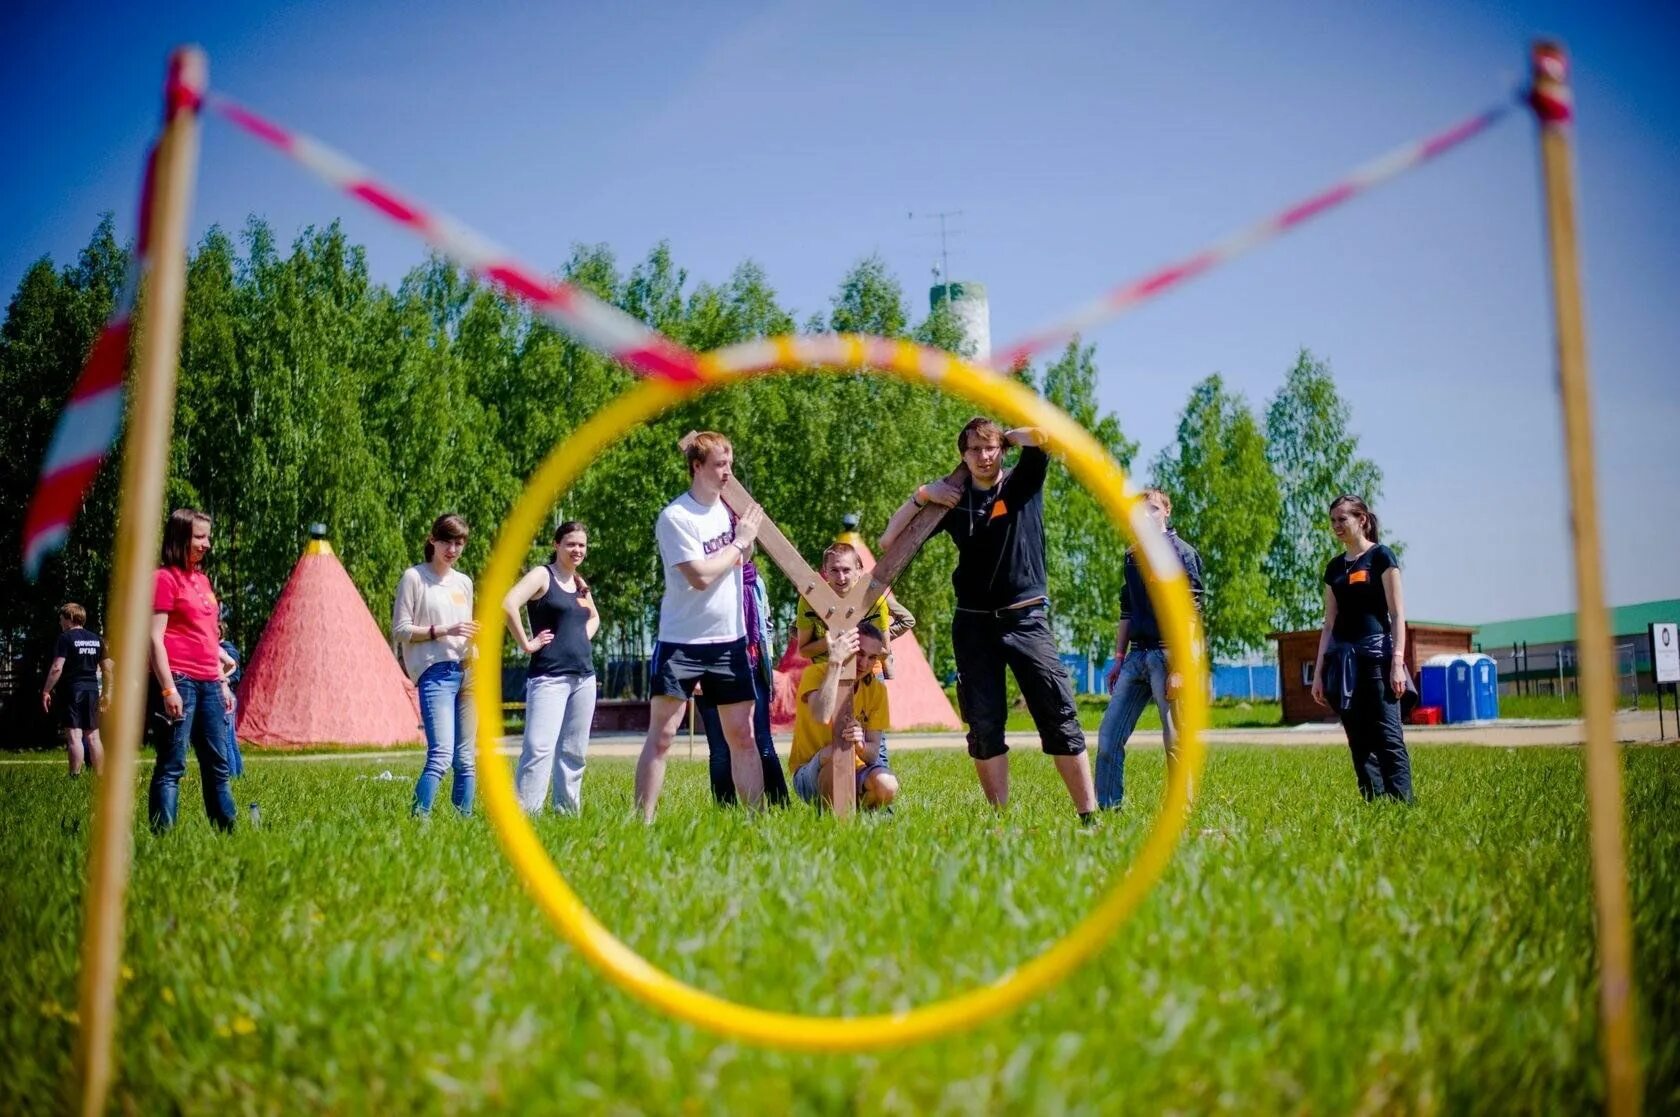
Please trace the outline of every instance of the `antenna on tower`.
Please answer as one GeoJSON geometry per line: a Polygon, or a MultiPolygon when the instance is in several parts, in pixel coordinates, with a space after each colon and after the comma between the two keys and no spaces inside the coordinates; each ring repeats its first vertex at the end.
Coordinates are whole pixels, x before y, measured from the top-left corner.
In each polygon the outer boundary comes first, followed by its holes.
{"type": "MultiPolygon", "coordinates": [[[[948,241],[950,237],[961,235],[964,230],[948,228],[948,220],[963,216],[963,210],[917,214],[913,211],[908,212],[907,217],[913,221],[919,217],[926,221],[938,220],[939,226],[938,235],[940,243],[940,262],[934,273],[940,284],[947,285],[947,299],[951,275],[949,264],[948,241]]],[[[934,235],[931,230],[926,235],[934,235]]]]}

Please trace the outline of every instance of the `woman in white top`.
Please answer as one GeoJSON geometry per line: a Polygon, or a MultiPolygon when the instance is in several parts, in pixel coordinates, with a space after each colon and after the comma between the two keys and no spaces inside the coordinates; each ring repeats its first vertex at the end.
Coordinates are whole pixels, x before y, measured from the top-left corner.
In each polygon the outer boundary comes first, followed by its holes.
{"type": "Polygon", "coordinates": [[[412,809],[415,815],[428,816],[447,769],[454,770],[450,801],[461,814],[470,814],[474,789],[476,721],[467,666],[478,627],[474,621],[472,580],[455,568],[468,539],[468,524],[458,515],[446,514],[435,520],[425,546],[425,562],[407,569],[398,582],[392,626],[406,671],[417,686],[427,746],[425,765],[416,785],[412,809]]]}
{"type": "Polygon", "coordinates": [[[530,570],[504,597],[503,608],[509,630],[518,646],[530,656],[526,685],[525,729],[516,780],[520,803],[529,814],[538,812],[552,785],[553,808],[560,813],[577,813],[581,806],[581,787],[596,695],[596,684],[590,643],[601,621],[588,587],[577,568],[588,552],[588,534],[581,521],[564,521],[555,529],[553,562],[530,570]],[[520,615],[522,606],[528,611],[532,635],[528,635],[520,615]]]}

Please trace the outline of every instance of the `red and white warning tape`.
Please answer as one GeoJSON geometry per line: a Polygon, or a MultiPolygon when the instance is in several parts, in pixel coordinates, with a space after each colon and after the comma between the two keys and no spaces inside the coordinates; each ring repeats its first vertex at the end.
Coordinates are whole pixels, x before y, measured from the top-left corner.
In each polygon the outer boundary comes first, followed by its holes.
{"type": "Polygon", "coordinates": [[[1360,167],[1336,185],[1221,240],[1199,253],[1145,276],[1122,285],[1081,306],[1063,318],[993,354],[992,366],[1007,371],[1049,347],[1061,345],[1097,324],[1127,312],[1151,298],[1216,267],[1382,183],[1439,156],[1486,130],[1516,106],[1512,101],[1492,107],[1432,137],[1407,144],[1360,167]]]}
{"type": "Polygon", "coordinates": [[[528,301],[538,313],[587,344],[650,377],[689,381],[699,376],[697,355],[627,314],[571,284],[546,278],[473,230],[443,214],[431,211],[377,182],[367,170],[339,152],[309,136],[284,129],[220,94],[210,93],[205,105],[246,132],[277,148],[321,178],[421,236],[461,266],[501,288],[528,301]]]}
{"type": "Polygon", "coordinates": [[[33,583],[47,554],[62,546],[87,493],[121,426],[123,385],[139,283],[146,267],[151,186],[156,160],[155,144],[147,156],[141,195],[138,239],[120,294],[77,379],[55,429],[25,519],[23,534],[23,569],[26,578],[33,583]]]}
{"type": "MultiPolygon", "coordinates": [[[[329,183],[421,236],[464,268],[529,303],[541,315],[590,346],[650,377],[689,380],[737,372],[738,361],[708,360],[574,285],[546,278],[464,224],[403,198],[346,156],[309,136],[289,131],[222,95],[177,90],[172,78],[169,109],[207,107],[246,132],[275,147],[329,183]]],[[[120,425],[123,380],[136,288],[145,264],[147,201],[143,197],[140,238],[123,295],[97,341],[60,420],[25,521],[24,572],[33,580],[44,555],[61,544],[120,425]]],[[[1180,262],[1118,287],[994,355],[994,366],[1003,370],[1238,256],[1373,187],[1438,156],[1486,130],[1514,107],[1504,102],[1437,135],[1404,146],[1361,167],[1337,185],[1241,231],[1180,262]]],[[[751,342],[730,354],[743,359],[757,350],[751,342]]],[[[149,196],[152,160],[148,159],[146,192],[149,196]]]]}

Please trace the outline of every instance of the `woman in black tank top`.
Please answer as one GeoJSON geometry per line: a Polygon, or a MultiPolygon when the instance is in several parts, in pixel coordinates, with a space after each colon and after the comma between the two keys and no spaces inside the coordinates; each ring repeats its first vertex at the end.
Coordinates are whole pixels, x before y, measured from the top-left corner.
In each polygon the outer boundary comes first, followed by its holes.
{"type": "Polygon", "coordinates": [[[555,530],[553,562],[532,569],[504,596],[503,607],[510,633],[521,649],[530,655],[526,686],[525,729],[516,783],[521,805],[534,814],[551,792],[555,811],[575,813],[581,808],[581,785],[596,694],[591,642],[601,622],[587,584],[576,569],[588,553],[587,531],[579,521],[565,521],[555,530]],[[529,615],[531,634],[528,635],[520,614],[522,606],[529,615]]]}

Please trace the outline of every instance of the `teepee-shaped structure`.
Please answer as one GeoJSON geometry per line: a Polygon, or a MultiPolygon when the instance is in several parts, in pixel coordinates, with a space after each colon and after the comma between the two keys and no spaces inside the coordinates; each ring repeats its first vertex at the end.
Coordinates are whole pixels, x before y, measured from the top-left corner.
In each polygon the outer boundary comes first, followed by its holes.
{"type": "Polygon", "coordinates": [[[324,524],[311,526],[311,541],[296,565],[243,672],[239,693],[236,733],[242,741],[261,748],[292,749],[324,743],[383,746],[414,743],[422,737],[416,692],[392,653],[391,646],[326,539],[324,524]]]}
{"type": "MultiPolygon", "coordinates": [[[[886,681],[892,724],[895,729],[934,728],[962,730],[963,724],[937,680],[914,635],[907,633],[892,641],[893,677],[886,681]]],[[[809,662],[798,654],[795,635],[790,634],[789,644],[777,667],[772,703],[772,722],[777,725],[791,724],[795,719],[796,687],[799,674],[809,662]]],[[[861,535],[856,532],[854,518],[847,516],[844,529],[834,541],[850,543],[859,552],[865,572],[873,569],[876,560],[861,535]]]]}

